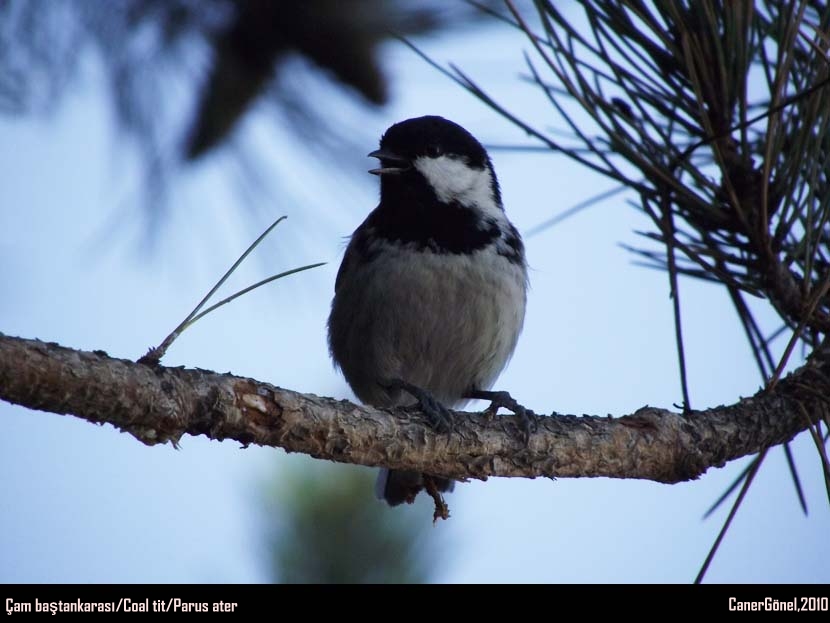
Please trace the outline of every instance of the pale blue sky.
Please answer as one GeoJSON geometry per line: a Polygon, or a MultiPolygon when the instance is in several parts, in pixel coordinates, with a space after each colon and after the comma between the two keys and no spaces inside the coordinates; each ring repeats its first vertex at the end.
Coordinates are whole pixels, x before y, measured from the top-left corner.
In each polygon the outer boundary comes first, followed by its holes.
{"type": "MultiPolygon", "coordinates": [[[[377,202],[377,179],[364,172],[373,164],[365,157],[388,124],[414,115],[440,114],[461,123],[485,143],[525,142],[520,133],[398,44],[383,48],[394,83],[392,104],[378,115],[349,110],[364,141],[348,162],[317,161],[261,117],[246,123],[238,140],[257,147],[260,172],[281,171],[279,182],[256,200],[256,212],[246,214],[226,157],[211,158],[180,177],[171,195],[172,214],[163,224],[152,256],[135,246],[142,220],[133,218],[140,179],[137,159],[114,129],[99,73],[90,64],[83,85],[50,119],[0,119],[0,283],[0,331],[134,359],[163,338],[259,231],[281,213],[291,216],[235,280],[237,286],[303,263],[328,260],[328,265],[245,297],[187,331],[168,353],[164,363],[230,371],[306,392],[350,398],[350,392],[327,358],[324,326],[344,239],[377,202]]],[[[149,448],[107,426],[98,427],[74,418],[29,411],[3,403],[0,407],[0,582],[265,582],[256,501],[264,477],[288,462],[283,451],[185,437],[180,452],[166,446],[149,448]]],[[[527,322],[514,358],[497,383],[536,411],[623,415],[645,404],[665,406],[681,402],[667,280],[663,274],[637,267],[619,242],[634,243],[647,222],[618,196],[526,241],[532,270],[527,322]]],[[[706,522],[700,516],[746,464],[746,458],[689,483],[672,486],[610,479],[550,480],[495,479],[462,485],[449,497],[453,518],[434,527],[455,544],[436,580],[454,582],[690,582],[721,526],[726,508],[706,522]]],[[[830,582],[830,541],[826,537],[830,516],[818,458],[811,441],[804,435],[792,444],[811,511],[807,518],[800,511],[780,448],[770,454],[708,573],[712,582],[830,582]]],[[[760,382],[725,294],[710,284],[682,283],[692,400],[696,408],[728,403],[757,391],[760,382]]],[[[610,185],[559,155],[492,152],[508,213],[523,231],[610,185]]],[[[509,31],[480,31],[423,45],[438,61],[453,61],[539,125],[562,127],[539,94],[520,86],[522,40],[509,31]]]]}

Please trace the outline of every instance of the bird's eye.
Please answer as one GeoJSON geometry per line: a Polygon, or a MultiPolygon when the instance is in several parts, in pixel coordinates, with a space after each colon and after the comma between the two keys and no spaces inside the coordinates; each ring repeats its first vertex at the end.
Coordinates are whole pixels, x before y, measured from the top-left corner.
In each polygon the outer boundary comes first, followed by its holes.
{"type": "Polygon", "coordinates": [[[437,145],[430,145],[427,149],[427,155],[430,157],[435,158],[439,157],[442,153],[441,148],[437,145]]]}

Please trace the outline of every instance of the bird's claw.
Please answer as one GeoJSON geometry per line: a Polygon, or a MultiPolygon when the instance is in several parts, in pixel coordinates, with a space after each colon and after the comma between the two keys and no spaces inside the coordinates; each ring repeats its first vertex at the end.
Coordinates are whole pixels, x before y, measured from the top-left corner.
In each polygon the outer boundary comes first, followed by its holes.
{"type": "Polygon", "coordinates": [[[525,444],[529,443],[530,435],[538,430],[538,416],[531,410],[526,408],[520,404],[506,391],[494,391],[472,390],[464,397],[475,399],[489,400],[491,403],[484,411],[486,417],[490,418],[494,418],[499,408],[503,407],[513,412],[519,420],[519,426],[525,444]]]}
{"type": "Polygon", "coordinates": [[[401,390],[407,393],[417,400],[420,409],[426,417],[430,425],[436,432],[443,433],[449,433],[454,431],[454,417],[452,412],[431,394],[427,391],[421,388],[400,379],[393,379],[380,384],[386,389],[401,390]]]}

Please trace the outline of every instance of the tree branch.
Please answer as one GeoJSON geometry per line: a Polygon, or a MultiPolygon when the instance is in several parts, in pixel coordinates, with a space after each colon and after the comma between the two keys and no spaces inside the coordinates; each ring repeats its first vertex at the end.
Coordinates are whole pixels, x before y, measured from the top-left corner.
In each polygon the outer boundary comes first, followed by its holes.
{"type": "Polygon", "coordinates": [[[449,436],[433,432],[419,413],[403,409],[384,410],[287,390],[254,380],[197,369],[154,367],[110,357],[102,351],[89,352],[69,349],[52,343],[0,335],[0,398],[32,409],[72,415],[97,423],[108,423],[149,445],[177,441],[185,434],[273,447],[335,461],[413,470],[459,479],[498,476],[595,477],[638,478],[670,483],[693,479],[712,467],[787,441],[809,426],[804,413],[815,423],[827,412],[830,393],[830,349],[817,349],[809,361],[766,393],[762,392],[729,406],[691,412],[686,416],[649,406],[621,418],[561,415],[543,418],[526,447],[514,415],[489,419],[480,414],[458,412],[456,431],[449,436]]]}

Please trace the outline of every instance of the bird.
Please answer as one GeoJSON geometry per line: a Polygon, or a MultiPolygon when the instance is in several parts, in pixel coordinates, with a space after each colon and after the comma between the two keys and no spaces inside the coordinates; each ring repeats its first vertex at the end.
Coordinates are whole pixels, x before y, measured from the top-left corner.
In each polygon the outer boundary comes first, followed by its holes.
{"type": "MultiPolygon", "coordinates": [[[[367,155],[379,159],[379,166],[368,171],[380,178],[380,201],[350,237],[337,275],[328,323],[328,346],[334,363],[362,403],[381,408],[419,404],[437,431],[452,431],[452,408],[459,408],[472,398],[509,399],[503,406],[517,405],[506,392],[488,392],[514,352],[524,322],[529,273],[522,238],[504,211],[499,183],[490,157],[480,142],[461,125],[437,115],[406,119],[387,128],[377,149],[367,155]]],[[[430,478],[438,492],[452,491],[454,480],[410,471],[381,469],[375,495],[392,506],[412,502],[430,478]]]]}

